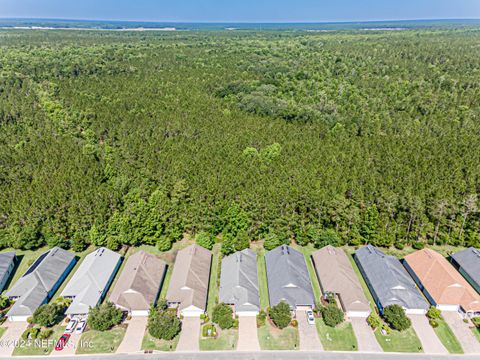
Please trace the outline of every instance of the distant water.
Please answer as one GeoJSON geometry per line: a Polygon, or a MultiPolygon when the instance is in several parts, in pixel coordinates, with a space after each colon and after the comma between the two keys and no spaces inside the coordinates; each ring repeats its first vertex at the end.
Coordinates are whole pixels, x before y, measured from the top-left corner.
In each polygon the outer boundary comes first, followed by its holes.
{"type": "Polygon", "coordinates": [[[374,31],[398,31],[407,29],[422,28],[457,27],[463,27],[480,26],[480,19],[462,20],[424,20],[357,22],[315,23],[183,23],[151,22],[117,21],[63,20],[65,19],[0,19],[0,28],[5,29],[30,29],[35,30],[42,29],[89,30],[148,31],[183,31],[190,30],[194,31],[211,30],[227,30],[232,31],[261,30],[320,31],[355,30],[374,31]]]}

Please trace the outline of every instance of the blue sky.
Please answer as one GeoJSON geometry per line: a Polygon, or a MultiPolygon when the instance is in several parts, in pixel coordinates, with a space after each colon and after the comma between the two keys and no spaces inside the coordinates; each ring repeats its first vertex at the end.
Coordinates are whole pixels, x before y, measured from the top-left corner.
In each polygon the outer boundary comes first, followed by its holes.
{"type": "Polygon", "coordinates": [[[314,0],[0,0],[0,17],[84,19],[129,20],[193,22],[305,22],[381,20],[469,18],[480,18],[480,0],[314,0]]]}

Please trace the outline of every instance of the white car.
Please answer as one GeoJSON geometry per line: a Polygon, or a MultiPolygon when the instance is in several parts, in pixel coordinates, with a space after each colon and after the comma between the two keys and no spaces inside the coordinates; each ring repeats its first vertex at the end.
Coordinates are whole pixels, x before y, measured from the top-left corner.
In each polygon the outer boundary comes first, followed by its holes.
{"type": "Polygon", "coordinates": [[[75,319],[71,319],[67,325],[65,331],[65,333],[72,333],[74,331],[77,324],[77,320],[75,319]]]}
{"type": "Polygon", "coordinates": [[[76,334],[82,334],[85,328],[86,324],[86,319],[83,319],[79,321],[75,331],[76,334]]]}
{"type": "Polygon", "coordinates": [[[309,310],[306,311],[307,321],[309,325],[315,325],[315,320],[314,316],[313,311],[309,310]]]}

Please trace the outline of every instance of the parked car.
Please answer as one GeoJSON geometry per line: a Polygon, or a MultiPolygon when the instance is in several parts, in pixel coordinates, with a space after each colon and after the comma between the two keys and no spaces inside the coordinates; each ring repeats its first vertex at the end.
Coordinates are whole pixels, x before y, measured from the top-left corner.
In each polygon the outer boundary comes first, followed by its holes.
{"type": "Polygon", "coordinates": [[[306,312],[307,320],[308,324],[313,325],[315,325],[315,320],[314,315],[312,310],[307,310],[306,312]]]}
{"type": "Polygon", "coordinates": [[[67,325],[65,331],[67,333],[72,333],[75,329],[77,324],[77,320],[75,319],[71,319],[67,325]]]}
{"type": "Polygon", "coordinates": [[[56,344],[55,346],[55,350],[58,351],[64,350],[63,349],[67,343],[71,335],[67,333],[64,333],[59,339],[56,344]]]}
{"type": "Polygon", "coordinates": [[[77,334],[82,334],[86,326],[86,319],[83,319],[78,322],[75,332],[77,334]]]}

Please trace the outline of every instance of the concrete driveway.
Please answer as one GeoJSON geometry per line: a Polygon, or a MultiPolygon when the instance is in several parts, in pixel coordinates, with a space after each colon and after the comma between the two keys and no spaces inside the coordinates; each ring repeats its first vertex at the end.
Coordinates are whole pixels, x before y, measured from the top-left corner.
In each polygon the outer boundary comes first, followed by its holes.
{"type": "Polygon", "coordinates": [[[136,317],[133,317],[129,320],[125,321],[128,326],[124,337],[116,352],[117,353],[130,353],[142,351],[141,347],[143,339],[145,333],[148,320],[148,317],[144,316],[140,316],[136,317]]]}
{"type": "Polygon", "coordinates": [[[257,329],[256,322],[256,316],[239,316],[239,331],[238,338],[237,351],[260,351],[260,347],[258,339],[257,329]]]}
{"type": "Polygon", "coordinates": [[[182,328],[179,340],[176,351],[181,352],[195,352],[199,351],[200,324],[201,321],[199,317],[185,317],[182,321],[182,328]]]}
{"type": "Polygon", "coordinates": [[[473,333],[469,328],[469,324],[464,323],[459,313],[455,312],[449,312],[445,311],[441,313],[443,317],[450,327],[463,348],[465,354],[480,354],[480,344],[473,333]]]}
{"type": "Polygon", "coordinates": [[[316,325],[310,325],[308,324],[306,312],[303,310],[296,310],[296,320],[298,321],[299,343],[299,349],[302,351],[306,351],[323,350],[323,347],[320,341],[316,327],[316,325]]]}
{"type": "Polygon", "coordinates": [[[11,322],[7,320],[2,326],[7,329],[1,339],[0,346],[0,356],[10,356],[15,348],[15,342],[19,340],[22,334],[28,327],[28,322],[11,322]]]}
{"type": "Polygon", "coordinates": [[[383,350],[377,341],[373,331],[366,321],[366,318],[350,318],[351,323],[358,343],[358,350],[365,352],[382,352],[383,350]]]}
{"type": "Polygon", "coordinates": [[[421,342],[423,349],[424,353],[429,354],[448,354],[447,350],[441,342],[433,329],[430,325],[426,316],[424,315],[408,315],[412,323],[412,326],[421,342]]]}

